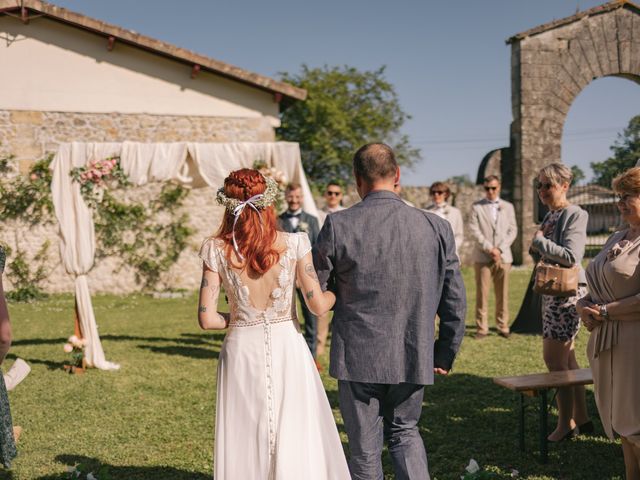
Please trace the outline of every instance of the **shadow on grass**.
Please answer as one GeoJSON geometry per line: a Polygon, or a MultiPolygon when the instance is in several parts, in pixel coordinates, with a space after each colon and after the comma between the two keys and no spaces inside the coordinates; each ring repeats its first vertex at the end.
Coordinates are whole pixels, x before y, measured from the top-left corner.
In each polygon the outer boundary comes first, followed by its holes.
{"type": "MultiPolygon", "coordinates": [[[[458,479],[471,458],[475,459],[483,467],[490,467],[495,479],[510,478],[512,470],[518,470],[520,477],[541,476],[563,479],[574,478],[599,480],[623,477],[623,461],[620,447],[604,438],[592,392],[588,390],[587,399],[589,411],[596,426],[596,436],[591,437],[581,436],[574,440],[549,445],[549,463],[544,465],[539,462],[539,415],[536,398],[528,402],[525,422],[525,453],[519,452],[517,434],[517,419],[518,397],[512,392],[493,384],[491,378],[455,373],[447,377],[437,377],[435,385],[425,387],[425,401],[419,427],[426,446],[432,475],[440,479],[458,479]]],[[[549,431],[553,430],[556,420],[556,414],[548,414],[549,431]]]]}
{"type": "Polygon", "coordinates": [[[12,353],[8,353],[6,359],[14,359],[21,358],[29,364],[37,364],[46,366],[50,370],[62,370],[65,362],[57,362],[46,360],[39,359],[35,358],[30,358],[16,355],[12,353]]]}
{"type": "MultiPolygon", "coordinates": [[[[77,455],[60,455],[56,457],[57,461],[70,467],[78,465],[83,465],[83,471],[97,473],[99,469],[106,468],[109,478],[115,480],[211,480],[210,475],[182,470],[167,466],[115,466],[101,463],[99,460],[88,457],[77,455]]],[[[70,478],[69,472],[60,474],[48,475],[40,477],[36,480],[66,480],[70,478]]]]}
{"type": "Polygon", "coordinates": [[[219,359],[219,349],[216,350],[196,347],[170,346],[137,345],[141,349],[146,349],[154,353],[159,353],[167,355],[178,355],[198,359],[219,359]]]}

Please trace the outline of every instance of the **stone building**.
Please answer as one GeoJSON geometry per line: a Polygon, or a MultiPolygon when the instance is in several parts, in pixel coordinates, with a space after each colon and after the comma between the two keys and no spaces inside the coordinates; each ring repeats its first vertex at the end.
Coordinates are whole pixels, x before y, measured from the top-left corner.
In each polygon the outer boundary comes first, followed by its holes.
{"type": "MultiPolygon", "coordinates": [[[[56,150],[60,143],[76,141],[89,142],[117,142],[128,141],[151,142],[191,141],[198,142],[274,142],[282,99],[304,100],[307,92],[293,86],[62,8],[37,0],[0,0],[0,65],[0,156],[14,155],[20,171],[25,173],[33,162],[56,150]]],[[[215,228],[216,213],[207,207],[214,204],[212,188],[191,193],[187,201],[189,213],[195,230],[193,248],[183,256],[172,273],[173,287],[195,287],[199,262],[194,262],[194,251],[203,237],[215,228]]],[[[70,291],[73,283],[57,262],[57,229],[55,225],[34,228],[26,233],[0,219],[0,240],[12,245],[19,241],[28,254],[33,254],[47,237],[52,241],[52,272],[44,287],[50,291],[70,291]]],[[[136,288],[131,271],[112,276],[117,260],[108,259],[96,265],[92,274],[92,286],[98,291],[125,292],[136,288]]],[[[149,185],[148,192],[159,186],[149,185]]]]}
{"type": "MultiPolygon", "coordinates": [[[[515,262],[530,262],[527,252],[529,241],[536,226],[538,202],[534,186],[534,177],[537,171],[546,164],[561,161],[561,141],[565,119],[574,100],[589,83],[596,79],[608,76],[622,77],[640,84],[640,7],[627,0],[616,0],[563,19],[554,21],[515,35],[506,41],[511,47],[512,121],[510,129],[510,146],[493,152],[500,152],[499,167],[503,181],[504,196],[515,204],[520,234],[514,246],[515,262]]],[[[486,176],[482,164],[478,178],[486,176]]]]}

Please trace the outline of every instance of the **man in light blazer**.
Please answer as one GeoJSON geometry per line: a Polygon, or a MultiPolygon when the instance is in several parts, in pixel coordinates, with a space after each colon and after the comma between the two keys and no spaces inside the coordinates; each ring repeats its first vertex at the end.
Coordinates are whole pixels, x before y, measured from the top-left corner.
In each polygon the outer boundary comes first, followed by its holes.
{"type": "Polygon", "coordinates": [[[494,174],[485,178],[484,187],[487,197],[474,203],[469,221],[469,230],[474,241],[474,248],[471,256],[474,264],[476,283],[476,304],[475,315],[477,328],[475,339],[484,339],[488,334],[488,295],[491,281],[493,280],[496,299],[496,322],[499,334],[505,338],[509,338],[508,282],[509,272],[513,261],[511,246],[517,235],[517,226],[514,208],[512,204],[500,198],[501,180],[494,174]]]}
{"type": "Polygon", "coordinates": [[[340,407],[349,441],[350,451],[349,467],[353,480],[383,480],[381,457],[384,439],[388,444],[396,479],[429,479],[427,456],[418,427],[425,386],[433,383],[435,374],[448,374],[463,338],[466,301],[452,230],[448,222],[434,214],[408,206],[392,191],[401,176],[392,148],[384,144],[375,143],[362,146],[354,156],[354,171],[358,192],[363,202],[327,217],[314,248],[314,262],[321,285],[336,293],[330,361],[330,374],[338,380],[340,407]],[[436,313],[440,319],[438,339],[434,339],[436,313]]]}

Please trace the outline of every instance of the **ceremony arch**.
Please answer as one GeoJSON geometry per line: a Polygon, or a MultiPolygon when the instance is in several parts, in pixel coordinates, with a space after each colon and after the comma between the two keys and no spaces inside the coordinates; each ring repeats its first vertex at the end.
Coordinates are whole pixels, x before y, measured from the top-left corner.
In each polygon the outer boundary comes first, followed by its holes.
{"type": "Polygon", "coordinates": [[[91,161],[116,156],[120,157],[120,165],[134,185],[140,186],[150,182],[174,181],[193,188],[208,187],[218,188],[230,171],[241,168],[251,168],[256,160],[260,160],[284,173],[288,180],[302,184],[305,209],[314,216],[318,214],[302,166],[298,143],[287,142],[196,143],[192,142],[158,143],[125,142],[119,143],[73,143],[61,144],[51,164],[53,175],[51,187],[55,212],[59,223],[60,249],[62,262],[66,272],[75,277],[76,312],[82,334],[86,341],[85,356],[87,365],[105,370],[119,369],[119,365],[106,360],[100,340],[89,289],[88,274],[94,264],[95,252],[95,235],[92,210],[86,204],[82,196],[79,183],[72,181],[70,173],[73,168],[85,166],[91,161]]]}
{"type": "MultiPolygon", "coordinates": [[[[627,0],[616,0],[562,19],[548,23],[515,35],[506,41],[511,47],[512,122],[510,128],[510,146],[501,150],[500,166],[504,196],[515,204],[519,235],[512,248],[515,263],[530,263],[531,259],[527,253],[530,240],[536,227],[535,211],[537,196],[533,186],[535,174],[543,166],[552,162],[561,162],[561,143],[565,119],[574,100],[587,85],[599,78],[612,76],[625,78],[640,84],[640,7],[627,0]]],[[[483,177],[485,161],[482,163],[478,177],[483,177]]]]}

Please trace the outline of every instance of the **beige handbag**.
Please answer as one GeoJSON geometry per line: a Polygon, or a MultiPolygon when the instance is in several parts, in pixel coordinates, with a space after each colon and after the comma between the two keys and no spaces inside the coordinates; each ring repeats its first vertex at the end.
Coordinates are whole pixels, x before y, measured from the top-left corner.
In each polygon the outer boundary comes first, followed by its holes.
{"type": "Polygon", "coordinates": [[[564,267],[557,264],[552,264],[540,261],[535,268],[535,279],[533,289],[536,293],[559,297],[569,297],[577,294],[579,273],[579,266],[575,265],[571,267],[564,267]]]}

